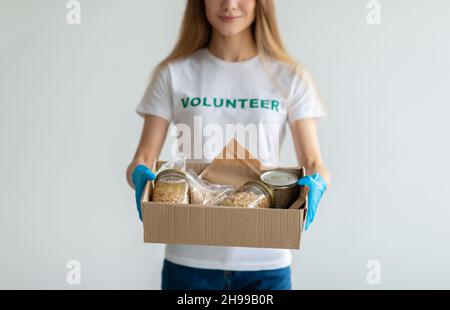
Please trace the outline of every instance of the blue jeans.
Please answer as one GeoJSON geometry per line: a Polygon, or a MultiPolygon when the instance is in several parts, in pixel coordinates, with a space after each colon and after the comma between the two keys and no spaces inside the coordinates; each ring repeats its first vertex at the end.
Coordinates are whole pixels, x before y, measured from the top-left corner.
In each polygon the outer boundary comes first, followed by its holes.
{"type": "Polygon", "coordinates": [[[290,267],[280,269],[259,271],[230,271],[203,269],[193,268],[180,265],[164,260],[162,275],[162,290],[291,290],[291,272],[290,267]]]}

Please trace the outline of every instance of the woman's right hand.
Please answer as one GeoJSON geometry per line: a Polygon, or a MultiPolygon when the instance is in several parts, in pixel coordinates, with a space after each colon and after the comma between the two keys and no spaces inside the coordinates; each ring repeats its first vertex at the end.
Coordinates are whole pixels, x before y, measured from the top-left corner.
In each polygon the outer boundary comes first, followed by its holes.
{"type": "Polygon", "coordinates": [[[136,206],[138,211],[140,220],[142,221],[142,217],[141,200],[146,183],[155,179],[155,175],[147,166],[143,165],[139,165],[137,166],[136,166],[131,176],[135,191],[136,206]]]}
{"type": "Polygon", "coordinates": [[[128,166],[126,174],[127,180],[130,186],[134,187],[136,195],[136,205],[141,221],[142,219],[141,204],[141,198],[147,181],[155,179],[155,174],[147,167],[152,165],[159,155],[167,134],[169,126],[169,122],[165,119],[158,116],[150,115],[146,115],[145,118],[144,128],[143,128],[140,142],[132,163],[128,166]]]}

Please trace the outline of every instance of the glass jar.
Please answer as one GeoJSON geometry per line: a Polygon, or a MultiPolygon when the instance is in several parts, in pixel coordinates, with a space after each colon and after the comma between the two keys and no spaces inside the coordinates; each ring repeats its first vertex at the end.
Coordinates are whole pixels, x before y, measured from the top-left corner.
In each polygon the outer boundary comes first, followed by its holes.
{"type": "Polygon", "coordinates": [[[174,169],[169,169],[159,172],[154,183],[152,202],[157,202],[166,203],[185,204],[189,204],[189,185],[187,179],[186,173],[180,170],[174,169]]]}
{"type": "Polygon", "coordinates": [[[247,208],[272,208],[274,205],[274,197],[271,189],[262,182],[258,181],[250,181],[226,197],[220,204],[222,206],[238,207],[247,208]]]}

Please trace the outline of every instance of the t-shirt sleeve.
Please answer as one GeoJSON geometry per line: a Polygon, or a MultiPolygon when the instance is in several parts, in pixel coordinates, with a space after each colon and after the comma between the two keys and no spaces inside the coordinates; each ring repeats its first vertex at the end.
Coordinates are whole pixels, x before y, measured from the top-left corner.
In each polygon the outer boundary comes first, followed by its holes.
{"type": "Polygon", "coordinates": [[[172,108],[173,104],[172,102],[171,83],[170,72],[168,66],[161,68],[161,70],[157,71],[148,86],[145,92],[143,97],[137,107],[136,112],[140,115],[144,117],[146,115],[153,115],[158,116],[165,119],[170,123],[172,120],[172,108]]]}
{"type": "Polygon", "coordinates": [[[298,120],[310,118],[321,118],[327,116],[327,114],[324,108],[317,90],[309,73],[303,72],[302,74],[298,73],[295,74],[292,83],[290,99],[288,101],[288,121],[291,123],[298,120]]]}

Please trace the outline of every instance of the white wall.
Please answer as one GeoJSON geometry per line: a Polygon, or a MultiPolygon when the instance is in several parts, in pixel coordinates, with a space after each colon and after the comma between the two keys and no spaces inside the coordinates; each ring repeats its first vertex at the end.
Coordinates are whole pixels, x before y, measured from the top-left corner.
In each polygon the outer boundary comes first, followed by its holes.
{"type": "MultiPolygon", "coordinates": [[[[164,246],[142,244],[142,232],[135,210],[132,191],[126,185],[124,172],[138,142],[142,121],[134,112],[152,68],[169,51],[175,40],[185,1],[103,0],[82,1],[82,25],[66,24],[66,0],[29,1],[23,0],[0,0],[0,253],[0,288],[48,289],[159,289],[164,246]],[[66,262],[72,258],[82,262],[82,283],[79,287],[66,284],[66,262]]],[[[293,277],[295,289],[450,288],[449,202],[449,144],[445,140],[450,128],[447,118],[449,113],[450,49],[450,1],[380,0],[382,7],[382,25],[367,25],[366,0],[278,0],[278,16],[288,48],[314,75],[329,109],[329,118],[320,124],[321,143],[325,159],[333,176],[333,184],[322,203],[312,229],[304,236],[302,250],[294,253],[293,277]],[[378,260],[381,265],[381,286],[367,285],[368,260],[378,260]]],[[[288,139],[283,150],[283,163],[295,164],[292,142],[288,139]]],[[[169,139],[161,156],[168,156],[169,139]]]]}

